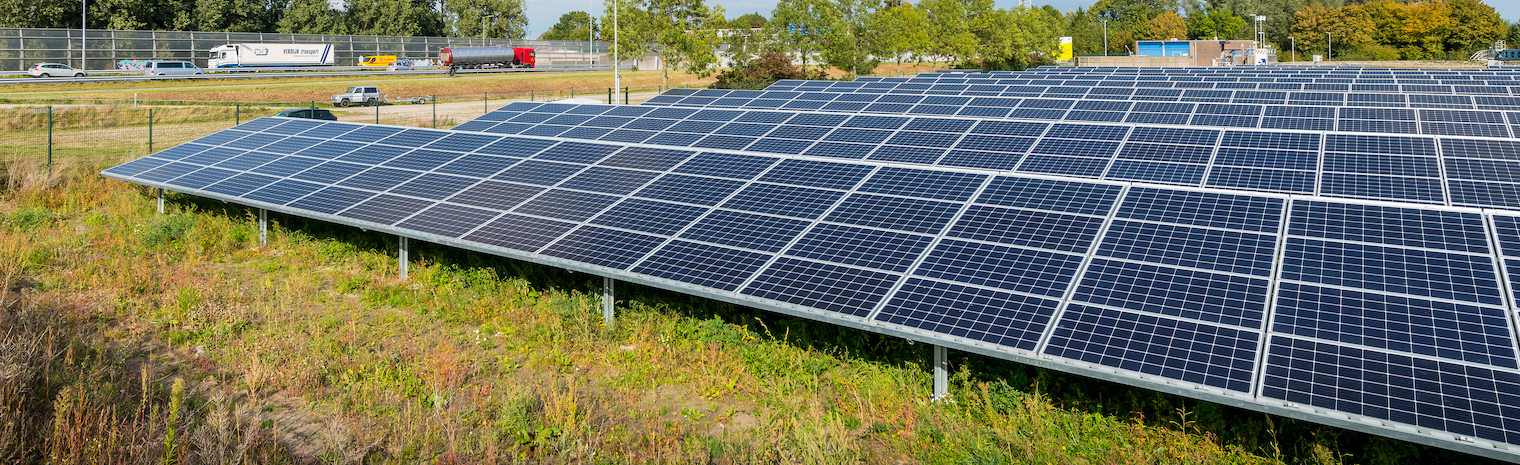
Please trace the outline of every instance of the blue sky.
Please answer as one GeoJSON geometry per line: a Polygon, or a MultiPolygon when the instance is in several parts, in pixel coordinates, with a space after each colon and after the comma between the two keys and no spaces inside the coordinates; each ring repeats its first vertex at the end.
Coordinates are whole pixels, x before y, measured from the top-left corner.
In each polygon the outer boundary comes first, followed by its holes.
{"type": "MultiPolygon", "coordinates": [[[[525,7],[529,21],[527,38],[535,38],[557,22],[562,14],[572,11],[585,11],[594,7],[586,0],[526,0],[525,7]]],[[[720,5],[724,7],[729,18],[752,12],[757,12],[768,18],[775,5],[775,0],[707,0],[709,5],[720,5]]],[[[1484,0],[1487,4],[1495,6],[1502,17],[1511,22],[1520,20],[1520,0],[1484,0]]],[[[1057,0],[1053,1],[1035,1],[1037,5],[1049,4],[1063,11],[1072,10],[1092,4],[1093,0],[1057,0]]],[[[997,6],[1004,9],[1018,4],[1016,0],[996,0],[997,6]]],[[[596,0],[594,8],[599,13],[603,5],[600,0],[596,0]]]]}

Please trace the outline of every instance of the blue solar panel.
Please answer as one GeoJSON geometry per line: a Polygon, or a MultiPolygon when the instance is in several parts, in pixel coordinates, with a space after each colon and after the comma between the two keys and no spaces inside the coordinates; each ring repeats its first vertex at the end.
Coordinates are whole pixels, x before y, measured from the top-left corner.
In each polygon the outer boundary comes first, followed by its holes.
{"type": "Polygon", "coordinates": [[[732,292],[744,281],[744,277],[753,274],[766,264],[771,255],[760,253],[678,240],[673,240],[636,266],[633,271],[658,277],[732,292]]]}
{"type": "Polygon", "coordinates": [[[545,190],[544,188],[517,184],[488,181],[484,181],[448,199],[451,202],[499,210],[509,210],[530,198],[545,190]]]}
{"type": "Polygon", "coordinates": [[[760,213],[774,214],[814,220],[845,194],[843,192],[780,185],[755,183],[738,192],[722,205],[723,207],[760,213]]]}
{"type": "Polygon", "coordinates": [[[766,182],[832,189],[849,189],[857,184],[874,170],[873,167],[854,164],[839,163],[805,160],[785,160],[764,174],[757,180],[766,182]]]}
{"type": "Polygon", "coordinates": [[[1045,351],[1049,355],[1064,357],[1138,372],[1241,392],[1248,392],[1253,371],[1258,335],[1253,332],[1076,304],[1067,307],[1045,351]]]}
{"type": "Polygon", "coordinates": [[[754,280],[742,293],[752,296],[854,316],[866,316],[882,300],[899,277],[893,274],[817,262],[781,257],[754,280]]]}
{"type": "Polygon", "coordinates": [[[570,221],[583,221],[594,216],[618,200],[618,197],[606,195],[555,189],[550,189],[527,202],[515,208],[514,212],[570,221]]]}
{"type": "Polygon", "coordinates": [[[1509,333],[1508,322],[1503,309],[1342,289],[1287,283],[1282,283],[1272,331],[1281,333],[1373,348],[1513,368],[1517,367],[1515,352],[1509,333]]]}
{"type": "Polygon", "coordinates": [[[1258,328],[1266,311],[1269,287],[1267,279],[1175,268],[1157,265],[1096,258],[1080,283],[1073,297],[1075,301],[1249,329],[1258,328]]]}
{"type": "Polygon", "coordinates": [[[1082,260],[1080,255],[958,240],[945,240],[926,256],[924,262],[914,274],[919,276],[1054,298],[1061,298],[1082,260]]]}
{"type": "Polygon", "coordinates": [[[1054,313],[1057,301],[968,286],[916,278],[910,278],[876,317],[878,320],[1025,350],[1032,350],[1043,332],[1047,322],[1054,313]]]}
{"type": "Polygon", "coordinates": [[[826,262],[869,268],[898,273],[905,272],[934,239],[930,236],[903,233],[830,224],[820,224],[799,239],[785,254],[792,256],[826,262]]]}
{"type": "Polygon", "coordinates": [[[593,224],[667,236],[674,234],[707,212],[707,208],[637,199],[627,199],[614,206],[589,222],[593,224]]]}

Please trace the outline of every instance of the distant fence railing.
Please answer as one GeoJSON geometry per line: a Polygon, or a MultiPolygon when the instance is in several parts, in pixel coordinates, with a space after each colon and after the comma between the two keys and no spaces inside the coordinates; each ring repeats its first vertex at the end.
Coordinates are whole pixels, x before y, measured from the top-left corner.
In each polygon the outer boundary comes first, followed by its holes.
{"type": "Polygon", "coordinates": [[[182,31],[148,31],[92,29],[0,28],[0,71],[22,71],[36,62],[60,62],[87,69],[115,69],[120,61],[164,59],[191,61],[202,67],[207,66],[210,48],[233,43],[270,43],[329,44],[334,46],[338,65],[354,65],[366,55],[392,55],[413,59],[435,58],[438,50],[445,47],[496,46],[526,46],[535,48],[538,62],[547,65],[591,64],[605,62],[611,45],[605,42],[490,39],[459,37],[426,37],[182,31]]]}

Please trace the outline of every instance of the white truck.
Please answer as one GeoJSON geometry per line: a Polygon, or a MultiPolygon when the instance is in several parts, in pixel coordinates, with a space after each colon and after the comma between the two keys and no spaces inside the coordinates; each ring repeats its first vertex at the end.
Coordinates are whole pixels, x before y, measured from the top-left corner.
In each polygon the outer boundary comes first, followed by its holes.
{"type": "Polygon", "coordinates": [[[364,106],[374,106],[385,102],[385,95],[379,92],[377,86],[362,86],[352,86],[348,88],[347,92],[331,96],[333,105],[339,107],[347,107],[354,104],[358,104],[364,106]]]}
{"type": "Polygon", "coordinates": [[[229,68],[248,68],[323,66],[332,66],[336,64],[336,55],[333,45],[323,44],[226,44],[211,49],[208,64],[208,69],[229,68]]]}

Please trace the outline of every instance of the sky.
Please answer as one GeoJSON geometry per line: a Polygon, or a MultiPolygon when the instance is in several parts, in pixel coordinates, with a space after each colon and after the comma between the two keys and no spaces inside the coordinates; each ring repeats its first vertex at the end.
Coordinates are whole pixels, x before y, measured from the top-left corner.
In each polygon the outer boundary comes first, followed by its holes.
{"type": "MultiPolygon", "coordinates": [[[[586,11],[593,8],[595,15],[600,16],[603,3],[599,0],[594,0],[594,6],[588,0],[525,0],[525,7],[529,22],[526,35],[531,39],[536,37],[558,22],[560,16],[571,11],[586,11]]],[[[708,5],[720,5],[724,7],[727,17],[732,18],[748,13],[755,12],[770,18],[776,0],[707,0],[708,5]]],[[[1520,20],[1520,0],[1484,0],[1487,4],[1495,6],[1501,16],[1509,22],[1520,20]]],[[[1072,10],[1093,4],[1093,0],[1057,0],[1053,1],[1035,1],[1036,5],[1049,4],[1062,11],[1072,10]]],[[[1018,0],[997,0],[996,4],[1000,9],[1019,5],[1018,0]]]]}

